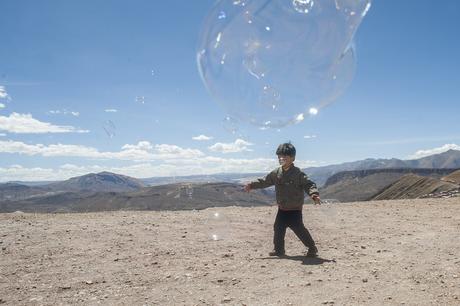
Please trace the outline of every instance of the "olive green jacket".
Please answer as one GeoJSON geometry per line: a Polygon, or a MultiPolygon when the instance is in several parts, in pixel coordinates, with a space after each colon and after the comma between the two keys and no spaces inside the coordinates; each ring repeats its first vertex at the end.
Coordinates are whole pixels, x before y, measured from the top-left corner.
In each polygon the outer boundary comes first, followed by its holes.
{"type": "Polygon", "coordinates": [[[276,196],[276,200],[279,207],[284,210],[301,210],[303,205],[305,192],[310,196],[315,194],[319,194],[316,184],[312,181],[308,179],[307,175],[301,171],[298,167],[292,166],[285,172],[280,165],[280,167],[272,171],[263,179],[259,179],[255,182],[252,182],[248,185],[253,189],[266,188],[275,185],[276,196]]]}

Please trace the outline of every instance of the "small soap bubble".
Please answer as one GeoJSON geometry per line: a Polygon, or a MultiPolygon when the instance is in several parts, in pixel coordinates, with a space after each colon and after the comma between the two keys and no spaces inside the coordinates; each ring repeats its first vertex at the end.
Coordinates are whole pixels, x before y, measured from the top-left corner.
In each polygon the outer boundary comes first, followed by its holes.
{"type": "Polygon", "coordinates": [[[334,224],[337,220],[339,216],[338,205],[340,205],[340,201],[336,199],[322,199],[321,201],[321,205],[318,206],[320,207],[316,207],[322,217],[325,224],[334,224]]]}
{"type": "Polygon", "coordinates": [[[309,13],[312,9],[314,5],[314,1],[312,0],[293,0],[292,3],[293,6],[296,11],[300,13],[309,13]]]}
{"type": "Polygon", "coordinates": [[[186,184],[185,187],[185,193],[189,200],[193,199],[193,195],[194,189],[192,184],[186,184]]]}
{"type": "Polygon", "coordinates": [[[224,129],[234,135],[237,134],[238,130],[238,121],[235,119],[229,116],[226,116],[222,121],[222,125],[224,129]]]}
{"type": "Polygon", "coordinates": [[[212,240],[222,240],[227,238],[229,233],[229,222],[225,214],[224,214],[220,211],[215,210],[217,211],[212,211],[209,217],[209,219],[207,223],[210,233],[209,235],[212,240]]]}
{"type": "Polygon", "coordinates": [[[370,7],[371,0],[273,0],[231,1],[219,0],[205,19],[200,35],[197,52],[197,60],[200,76],[214,100],[222,106],[230,117],[261,127],[279,128],[299,122],[299,114],[314,115],[309,111],[312,107],[318,110],[335,101],[345,90],[353,79],[356,63],[355,47],[352,39],[360,24],[370,7]]]}
{"type": "Polygon", "coordinates": [[[279,92],[273,87],[269,85],[264,85],[259,98],[259,103],[260,101],[261,106],[266,107],[276,112],[280,106],[281,100],[281,98],[279,92]]]}
{"type": "Polygon", "coordinates": [[[234,0],[232,4],[236,6],[245,6],[246,4],[246,0],[234,0]]]}
{"type": "Polygon", "coordinates": [[[222,19],[226,18],[226,15],[224,11],[221,11],[218,16],[218,19],[222,19]]]}
{"type": "Polygon", "coordinates": [[[106,120],[103,125],[103,128],[106,134],[109,138],[113,138],[116,134],[116,127],[114,123],[110,120],[106,120]]]}
{"type": "Polygon", "coordinates": [[[135,101],[142,104],[145,104],[145,96],[136,96],[135,101]]]}

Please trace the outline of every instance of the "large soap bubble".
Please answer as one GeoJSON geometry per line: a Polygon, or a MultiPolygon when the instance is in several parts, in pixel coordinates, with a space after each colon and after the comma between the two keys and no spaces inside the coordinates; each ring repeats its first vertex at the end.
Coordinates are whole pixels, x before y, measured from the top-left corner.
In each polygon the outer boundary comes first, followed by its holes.
{"type": "Polygon", "coordinates": [[[370,6],[370,0],[219,0],[206,18],[201,32],[197,53],[198,66],[202,78],[213,98],[223,106],[229,116],[264,127],[280,127],[299,122],[308,116],[314,116],[323,107],[335,100],[351,82],[354,74],[356,61],[353,40],[353,36],[370,6]]]}

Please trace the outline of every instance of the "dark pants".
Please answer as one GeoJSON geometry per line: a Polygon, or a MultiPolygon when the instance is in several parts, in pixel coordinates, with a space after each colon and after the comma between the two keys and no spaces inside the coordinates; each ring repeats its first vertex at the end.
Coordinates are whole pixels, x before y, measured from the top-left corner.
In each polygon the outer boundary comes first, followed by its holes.
{"type": "Polygon", "coordinates": [[[302,242],[305,246],[309,248],[315,246],[315,243],[309,232],[305,227],[303,223],[302,214],[302,210],[288,211],[284,211],[279,209],[275,220],[274,227],[274,247],[276,252],[285,253],[285,244],[284,242],[286,230],[289,227],[297,236],[302,242]]]}

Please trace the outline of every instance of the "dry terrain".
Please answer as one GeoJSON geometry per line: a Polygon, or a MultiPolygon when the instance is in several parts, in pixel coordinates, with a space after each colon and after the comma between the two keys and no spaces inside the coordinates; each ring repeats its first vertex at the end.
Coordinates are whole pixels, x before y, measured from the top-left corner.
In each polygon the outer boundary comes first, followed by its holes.
{"type": "Polygon", "coordinates": [[[25,214],[20,212],[0,214],[0,304],[13,305],[283,305],[460,305],[460,197],[447,199],[429,199],[382,201],[331,204],[317,207],[307,204],[304,208],[304,222],[316,240],[320,251],[320,258],[312,259],[303,258],[304,249],[289,229],[286,238],[287,257],[275,258],[266,256],[272,247],[272,226],[276,211],[276,207],[229,207],[190,211],[128,211],[64,214],[25,214]]]}

